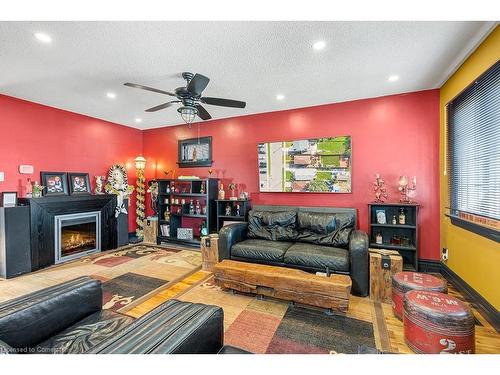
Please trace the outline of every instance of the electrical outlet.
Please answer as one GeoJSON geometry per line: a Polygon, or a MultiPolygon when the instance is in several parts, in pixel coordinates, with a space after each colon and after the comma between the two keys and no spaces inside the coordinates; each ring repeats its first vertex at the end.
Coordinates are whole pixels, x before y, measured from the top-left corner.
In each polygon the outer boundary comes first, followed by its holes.
{"type": "Polygon", "coordinates": [[[449,258],[448,249],[446,248],[442,248],[442,251],[441,258],[443,261],[447,261],[449,258]]]}

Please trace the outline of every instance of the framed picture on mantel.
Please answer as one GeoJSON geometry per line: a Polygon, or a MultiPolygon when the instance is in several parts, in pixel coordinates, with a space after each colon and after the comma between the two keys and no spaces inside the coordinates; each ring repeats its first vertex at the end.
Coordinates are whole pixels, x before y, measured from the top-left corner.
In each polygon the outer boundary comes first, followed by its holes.
{"type": "Polygon", "coordinates": [[[41,172],[41,179],[42,183],[41,184],[45,187],[43,191],[45,196],[51,196],[68,195],[69,191],[68,192],[67,172],[41,172]]]}
{"type": "Polygon", "coordinates": [[[203,167],[212,166],[212,136],[188,139],[178,141],[178,164],[180,168],[191,167],[203,167]]]}

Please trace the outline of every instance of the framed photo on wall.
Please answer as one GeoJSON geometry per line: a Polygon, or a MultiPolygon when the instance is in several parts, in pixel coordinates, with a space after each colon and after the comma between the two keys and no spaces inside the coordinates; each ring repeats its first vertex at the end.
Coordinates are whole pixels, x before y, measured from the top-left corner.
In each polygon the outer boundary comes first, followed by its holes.
{"type": "Polygon", "coordinates": [[[47,196],[68,195],[69,193],[68,189],[67,172],[47,172],[41,171],[41,184],[45,187],[43,195],[47,196]]]}
{"type": "Polygon", "coordinates": [[[17,192],[2,192],[1,195],[0,207],[15,207],[17,204],[17,192]]]}
{"type": "Polygon", "coordinates": [[[178,164],[180,168],[189,167],[201,167],[212,166],[212,136],[188,139],[178,141],[178,164]]]}
{"type": "Polygon", "coordinates": [[[73,195],[91,194],[91,189],[89,175],[88,173],[68,173],[68,177],[70,194],[73,195]]]}

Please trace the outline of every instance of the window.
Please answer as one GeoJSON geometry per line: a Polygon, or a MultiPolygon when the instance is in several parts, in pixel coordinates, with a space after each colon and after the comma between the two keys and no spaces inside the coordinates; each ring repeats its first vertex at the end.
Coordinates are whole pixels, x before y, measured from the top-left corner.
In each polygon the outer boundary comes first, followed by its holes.
{"type": "Polygon", "coordinates": [[[450,209],[450,215],[452,223],[492,239],[499,241],[500,219],[500,60],[488,70],[447,105],[448,133],[448,146],[447,165],[449,177],[450,209]]]}

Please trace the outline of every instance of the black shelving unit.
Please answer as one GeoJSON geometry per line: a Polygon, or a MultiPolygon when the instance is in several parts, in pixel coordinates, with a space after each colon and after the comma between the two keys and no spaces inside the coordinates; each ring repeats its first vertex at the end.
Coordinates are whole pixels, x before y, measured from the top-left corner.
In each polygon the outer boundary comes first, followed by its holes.
{"type": "Polygon", "coordinates": [[[172,242],[194,247],[199,247],[200,243],[200,238],[199,227],[204,220],[209,233],[215,233],[217,230],[217,215],[215,201],[217,197],[218,187],[218,179],[208,178],[206,179],[162,179],[158,180],[158,222],[159,226],[158,230],[157,243],[167,242],[172,242]],[[177,228],[193,228],[193,239],[182,239],[177,237],[177,228]],[[201,212],[190,212],[190,204],[192,200],[194,205],[199,204],[201,212]]]}
{"type": "Polygon", "coordinates": [[[419,204],[393,203],[372,203],[368,205],[369,217],[369,236],[371,248],[380,248],[398,251],[403,258],[403,268],[406,270],[413,270],[418,271],[418,234],[419,230],[418,223],[418,214],[419,204]],[[378,223],[377,218],[377,210],[384,210],[386,218],[386,224],[378,223]],[[408,244],[394,243],[390,240],[395,236],[400,239],[407,237],[408,244]],[[399,224],[399,213],[402,208],[405,213],[405,224],[399,224]],[[376,235],[380,232],[384,243],[380,244],[376,244],[376,235]],[[396,224],[392,224],[392,217],[396,215],[396,224]]]}
{"type": "Polygon", "coordinates": [[[247,220],[247,215],[250,208],[250,200],[241,200],[216,200],[217,214],[217,232],[221,229],[225,221],[241,221],[243,222],[247,220]],[[226,208],[228,204],[231,209],[231,214],[226,216],[226,208]],[[238,203],[240,206],[240,214],[236,216],[236,206],[238,203]]]}

